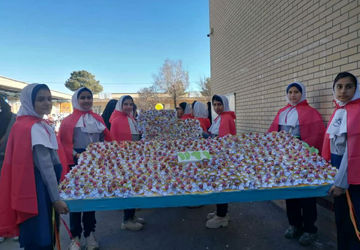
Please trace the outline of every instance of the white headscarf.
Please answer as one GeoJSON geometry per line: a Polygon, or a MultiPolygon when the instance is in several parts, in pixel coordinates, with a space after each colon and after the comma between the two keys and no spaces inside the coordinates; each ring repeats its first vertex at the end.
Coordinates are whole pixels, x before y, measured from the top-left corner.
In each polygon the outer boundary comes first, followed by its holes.
{"type": "MultiPolygon", "coordinates": [[[[343,134],[347,133],[347,113],[346,109],[342,108],[338,109],[337,109],[326,132],[329,136],[331,138],[335,138],[335,136],[339,136],[343,134]]],[[[336,103],[341,107],[345,106],[347,103],[355,100],[360,99],[360,95],[359,84],[357,77],[356,79],[356,89],[354,95],[351,100],[345,103],[340,101],[336,99],[335,91],[333,87],[333,92],[334,98],[336,103]]]]}
{"type": "Polygon", "coordinates": [[[184,111],[184,114],[191,114],[192,113],[192,109],[190,104],[186,103],[186,107],[184,111]]]}
{"type": "MultiPolygon", "coordinates": [[[[132,134],[139,134],[138,126],[137,123],[134,118],[132,114],[130,114],[130,117],[128,114],[128,121],[131,133],[132,134]]],[[[117,103],[115,107],[115,110],[122,112],[123,112],[122,105],[123,107],[123,102],[125,98],[129,97],[129,95],[124,95],[126,96],[121,96],[121,97],[117,103]]]]}
{"type": "Polygon", "coordinates": [[[123,112],[122,108],[123,102],[126,97],[130,97],[127,95],[123,96],[121,96],[121,97],[117,103],[115,107],[115,110],[122,112],[123,112]]]}
{"type": "Polygon", "coordinates": [[[340,101],[341,100],[336,99],[335,90],[334,91],[335,85],[335,83],[333,89],[333,94],[335,102],[341,107],[345,106],[347,103],[355,100],[360,99],[360,92],[358,79],[355,76],[356,82],[356,89],[354,95],[351,100],[345,103],[340,101]]]}
{"type": "MultiPolygon", "coordinates": [[[[58,146],[55,133],[52,127],[43,120],[36,123],[32,126],[31,130],[31,134],[32,146],[38,145],[42,145],[49,148],[56,150],[58,149],[58,146]]],[[[33,91],[35,87],[40,84],[29,84],[21,91],[20,98],[21,105],[16,117],[27,116],[33,116],[39,118],[43,117],[37,113],[34,108],[32,97],[33,91]]]]}
{"type": "MultiPolygon", "coordinates": [[[[221,115],[218,115],[214,120],[210,128],[209,127],[209,132],[212,134],[218,135],[219,134],[219,130],[221,121],[221,115]]],[[[217,96],[221,98],[224,108],[224,112],[226,112],[230,111],[228,98],[226,96],[218,95],[217,96]]]]}
{"type": "Polygon", "coordinates": [[[288,97],[288,93],[286,93],[286,100],[289,104],[295,106],[293,105],[297,105],[297,104],[302,102],[302,101],[306,100],[306,87],[300,82],[293,82],[289,84],[286,89],[291,85],[296,84],[300,87],[302,91],[301,90],[302,95],[300,100],[298,101],[300,102],[294,103],[296,104],[291,103],[288,97]]]}
{"type": "Polygon", "coordinates": [[[294,84],[298,85],[301,89],[301,94],[302,94],[300,99],[297,103],[293,103],[289,101],[288,95],[288,91],[287,91],[286,92],[286,99],[288,103],[289,104],[293,106],[291,107],[290,107],[282,112],[279,116],[279,125],[282,125],[295,127],[299,124],[298,113],[296,109],[296,105],[300,103],[305,100],[306,100],[306,89],[304,85],[300,82],[291,82],[285,89],[288,90],[289,86],[294,84]]]}
{"type": "Polygon", "coordinates": [[[202,103],[197,101],[194,105],[193,109],[194,117],[203,118],[208,118],[208,111],[206,106],[202,103]]]}
{"type": "Polygon", "coordinates": [[[19,110],[17,114],[17,117],[24,116],[34,116],[40,118],[42,118],[35,110],[33,105],[32,96],[33,89],[40,84],[33,83],[35,84],[30,84],[23,88],[20,95],[20,99],[21,105],[19,110]]]}
{"type": "MultiPolygon", "coordinates": [[[[77,122],[78,123],[74,126],[76,127],[80,127],[82,132],[87,133],[100,133],[104,131],[105,130],[105,126],[100,122],[94,118],[91,114],[87,113],[81,116],[77,122]]],[[[82,87],[75,91],[75,92],[72,97],[72,102],[73,108],[82,111],[87,111],[80,107],[78,99],[79,92],[80,92],[85,89],[90,92],[92,96],[92,92],[88,89],[84,87],[82,87]]]]}
{"type": "Polygon", "coordinates": [[[92,95],[91,89],[90,91],[89,89],[85,87],[80,87],[82,88],[77,89],[72,96],[72,104],[73,108],[81,111],[87,111],[80,107],[78,100],[78,98],[79,92],[83,91],[85,88],[88,92],[89,90],[91,94],[92,95]]]}
{"type": "Polygon", "coordinates": [[[218,95],[221,99],[223,103],[224,108],[224,112],[230,111],[229,102],[227,97],[222,95],[218,95]]]}

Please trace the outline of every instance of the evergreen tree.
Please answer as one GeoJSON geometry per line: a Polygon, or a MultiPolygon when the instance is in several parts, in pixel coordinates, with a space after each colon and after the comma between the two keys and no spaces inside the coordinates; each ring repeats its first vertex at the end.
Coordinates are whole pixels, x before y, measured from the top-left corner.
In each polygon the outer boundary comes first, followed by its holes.
{"type": "Polygon", "coordinates": [[[102,91],[103,89],[102,85],[95,78],[95,76],[88,72],[84,70],[80,70],[82,71],[73,71],[71,74],[70,78],[66,81],[65,86],[69,89],[73,91],[75,91],[81,87],[86,87],[90,89],[94,94],[96,94],[102,91]]]}

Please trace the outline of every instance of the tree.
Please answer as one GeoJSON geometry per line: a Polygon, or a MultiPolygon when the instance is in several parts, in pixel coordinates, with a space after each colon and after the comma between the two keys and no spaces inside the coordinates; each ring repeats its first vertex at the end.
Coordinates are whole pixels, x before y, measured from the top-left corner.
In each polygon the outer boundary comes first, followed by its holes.
{"type": "Polygon", "coordinates": [[[177,103],[177,98],[184,94],[189,85],[189,79],[188,72],[183,69],[181,60],[176,61],[172,61],[168,59],[166,59],[163,65],[160,69],[157,75],[154,75],[154,86],[160,90],[170,95],[174,103],[175,108],[177,103]]]}
{"type": "Polygon", "coordinates": [[[103,89],[102,85],[98,82],[100,81],[95,80],[95,76],[88,72],[84,70],[80,70],[82,71],[73,71],[71,74],[70,78],[66,81],[65,86],[69,89],[73,91],[75,91],[81,87],[86,87],[90,89],[94,94],[96,94],[102,91],[103,89]]]}
{"type": "Polygon", "coordinates": [[[159,101],[158,93],[156,91],[154,86],[150,86],[152,87],[143,88],[138,91],[139,97],[136,103],[136,104],[138,107],[138,109],[145,110],[155,109],[154,108],[155,106],[159,101]]]}
{"type": "Polygon", "coordinates": [[[210,79],[209,77],[205,77],[200,79],[199,85],[201,89],[200,91],[203,96],[205,96],[210,97],[211,95],[211,84],[210,79]]]}

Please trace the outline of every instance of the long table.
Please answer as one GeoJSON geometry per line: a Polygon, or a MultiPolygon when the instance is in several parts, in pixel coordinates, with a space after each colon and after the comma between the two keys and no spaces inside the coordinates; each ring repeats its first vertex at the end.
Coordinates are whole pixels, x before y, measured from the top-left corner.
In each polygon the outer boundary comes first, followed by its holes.
{"type": "Polygon", "coordinates": [[[89,199],[81,199],[65,200],[71,212],[91,211],[115,210],[133,208],[153,208],[170,207],[193,206],[212,204],[236,202],[264,201],[269,200],[274,200],[294,198],[317,197],[322,197],[327,196],[327,193],[331,186],[332,185],[327,184],[325,185],[288,187],[284,188],[258,189],[252,190],[233,191],[213,192],[198,194],[172,195],[164,196],[153,196],[149,197],[145,196],[139,197],[117,198],[89,199]]]}

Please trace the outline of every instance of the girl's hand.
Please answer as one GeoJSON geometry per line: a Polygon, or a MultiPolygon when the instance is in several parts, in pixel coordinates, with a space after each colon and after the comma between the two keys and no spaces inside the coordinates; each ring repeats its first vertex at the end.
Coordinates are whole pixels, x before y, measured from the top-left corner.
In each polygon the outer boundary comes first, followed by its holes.
{"type": "Polygon", "coordinates": [[[338,187],[334,185],[332,185],[332,186],[329,191],[329,193],[328,191],[329,196],[338,197],[343,194],[345,193],[345,189],[338,187]]]}
{"type": "Polygon", "coordinates": [[[66,214],[70,211],[69,210],[66,203],[64,201],[60,200],[56,201],[53,204],[55,211],[60,214],[66,214]]]}

